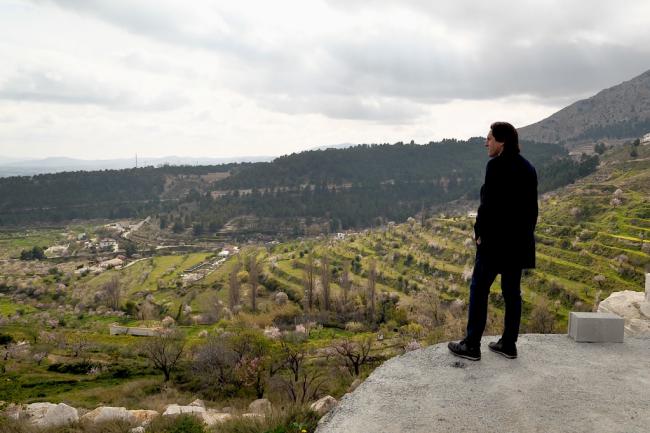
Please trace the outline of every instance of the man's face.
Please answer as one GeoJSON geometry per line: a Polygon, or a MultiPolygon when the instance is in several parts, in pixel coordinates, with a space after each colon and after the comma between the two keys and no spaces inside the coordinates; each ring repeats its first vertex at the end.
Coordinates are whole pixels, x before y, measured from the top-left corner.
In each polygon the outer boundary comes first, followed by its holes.
{"type": "Polygon", "coordinates": [[[488,133],[485,146],[488,148],[488,156],[493,157],[498,156],[502,152],[504,144],[503,142],[499,142],[494,138],[491,129],[489,133],[488,133]]]}

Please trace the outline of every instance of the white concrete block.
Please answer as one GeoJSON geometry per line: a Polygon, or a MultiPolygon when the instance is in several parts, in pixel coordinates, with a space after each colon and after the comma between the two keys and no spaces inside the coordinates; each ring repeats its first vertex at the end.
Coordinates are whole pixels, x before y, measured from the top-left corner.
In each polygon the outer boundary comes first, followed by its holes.
{"type": "Polygon", "coordinates": [[[624,327],[625,323],[624,319],[614,314],[610,313],[571,312],[569,318],[569,336],[577,342],[623,342],[624,336],[624,327]]]}

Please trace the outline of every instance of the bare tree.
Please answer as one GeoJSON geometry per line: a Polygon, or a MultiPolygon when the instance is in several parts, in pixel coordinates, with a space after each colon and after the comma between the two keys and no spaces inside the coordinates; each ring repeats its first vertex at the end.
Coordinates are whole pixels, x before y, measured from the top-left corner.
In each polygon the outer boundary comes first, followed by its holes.
{"type": "Polygon", "coordinates": [[[334,345],[333,347],[346,366],[351,375],[359,377],[361,366],[369,361],[369,354],[372,347],[373,336],[366,336],[360,339],[347,339],[334,345]]]}
{"type": "Polygon", "coordinates": [[[282,382],[289,398],[295,403],[305,404],[316,397],[325,383],[322,370],[315,368],[308,368],[307,363],[306,350],[304,346],[291,344],[282,341],[281,350],[283,360],[282,364],[284,373],[282,377],[282,382]]]}
{"type": "Polygon", "coordinates": [[[323,301],[324,307],[326,311],[330,311],[331,306],[330,303],[330,268],[329,259],[326,255],[321,260],[321,273],[320,277],[323,295],[323,301]]]}
{"type": "Polygon", "coordinates": [[[171,374],[175,369],[184,351],[185,343],[185,336],[180,331],[172,330],[161,330],[154,336],[147,338],[142,345],[142,353],[149,359],[156,369],[160,370],[164,375],[164,380],[169,381],[171,374]]]}
{"type": "Polygon", "coordinates": [[[107,307],[113,310],[118,310],[121,298],[121,290],[118,277],[114,276],[106,283],[102,286],[105,301],[107,307]]]}
{"type": "Polygon", "coordinates": [[[229,305],[230,309],[234,314],[236,307],[240,306],[240,283],[238,278],[238,274],[241,268],[241,265],[238,261],[233,267],[230,273],[229,278],[229,305]]]}
{"type": "Polygon", "coordinates": [[[258,277],[259,272],[257,260],[255,251],[250,257],[249,262],[249,274],[250,294],[251,308],[253,312],[257,312],[257,290],[259,282],[258,277]]]}
{"type": "Polygon", "coordinates": [[[350,261],[344,261],[343,267],[340,278],[340,285],[343,290],[343,302],[347,304],[351,283],[349,276],[351,264],[350,261]]]}
{"type": "Polygon", "coordinates": [[[376,305],[376,280],[377,276],[376,267],[376,261],[372,258],[369,263],[368,275],[367,298],[367,319],[369,323],[374,323],[375,319],[376,305]]]}
{"type": "Polygon", "coordinates": [[[71,353],[73,357],[78,357],[85,354],[86,350],[90,348],[91,344],[86,334],[77,332],[78,333],[71,333],[65,336],[65,346],[71,353]]]}
{"type": "Polygon", "coordinates": [[[314,301],[315,279],[315,268],[313,254],[309,253],[307,257],[305,266],[303,270],[303,284],[305,292],[305,310],[310,311],[312,310],[314,301]]]}

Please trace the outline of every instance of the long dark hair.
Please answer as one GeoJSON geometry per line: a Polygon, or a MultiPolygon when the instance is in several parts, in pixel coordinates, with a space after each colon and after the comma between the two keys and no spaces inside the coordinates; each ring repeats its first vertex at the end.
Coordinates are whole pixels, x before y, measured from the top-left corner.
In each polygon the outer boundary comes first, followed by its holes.
{"type": "Polygon", "coordinates": [[[496,141],[504,143],[503,153],[510,154],[516,154],[520,153],[518,134],[517,130],[515,129],[513,125],[507,122],[493,122],[490,128],[496,141]]]}

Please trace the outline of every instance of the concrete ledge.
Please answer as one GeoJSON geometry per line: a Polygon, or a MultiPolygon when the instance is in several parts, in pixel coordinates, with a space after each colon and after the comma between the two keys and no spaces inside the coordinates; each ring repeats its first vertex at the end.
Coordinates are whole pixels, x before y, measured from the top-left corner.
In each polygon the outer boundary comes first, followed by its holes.
{"type": "Polygon", "coordinates": [[[622,343],[624,338],[624,329],[625,323],[624,319],[614,314],[610,313],[571,312],[569,318],[569,328],[568,333],[571,338],[577,342],[595,342],[600,343],[613,342],[622,343]]]}

